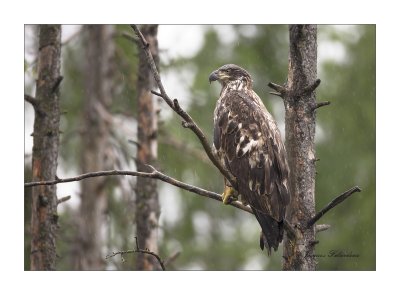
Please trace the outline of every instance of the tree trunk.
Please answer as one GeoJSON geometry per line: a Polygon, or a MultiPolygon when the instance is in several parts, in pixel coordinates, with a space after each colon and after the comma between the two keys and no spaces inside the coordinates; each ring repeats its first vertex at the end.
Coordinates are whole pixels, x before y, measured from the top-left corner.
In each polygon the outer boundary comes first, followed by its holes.
{"type": "MultiPolygon", "coordinates": [[[[111,123],[108,111],[112,102],[112,85],[113,59],[115,51],[113,39],[113,27],[109,25],[90,25],[85,27],[86,54],[85,75],[85,97],[82,124],[83,129],[81,135],[82,145],[81,172],[108,170],[114,168],[114,164],[110,142],[111,132],[111,123]]],[[[81,197],[77,255],[74,264],[75,269],[82,270],[101,270],[105,268],[104,252],[107,203],[107,191],[109,182],[108,178],[94,178],[81,181],[81,197]]]]}
{"type": "MultiPolygon", "coordinates": [[[[32,181],[39,181],[56,179],[57,162],[59,143],[59,123],[60,119],[59,102],[59,85],[61,81],[60,70],[61,36],[61,25],[40,25],[39,32],[38,77],[36,84],[36,97],[34,105],[35,111],[33,138],[32,163],[32,181]]],[[[55,270],[56,250],[56,242],[55,237],[57,226],[58,217],[57,212],[57,204],[56,185],[50,186],[37,186],[32,188],[32,204],[31,227],[32,242],[31,243],[31,270],[55,270]]]]}
{"type": "Polygon", "coordinates": [[[317,25],[291,25],[289,29],[290,37],[290,45],[288,79],[283,96],[285,104],[286,145],[290,174],[291,200],[287,216],[288,221],[295,227],[296,237],[290,237],[286,235],[284,242],[284,253],[283,270],[315,270],[316,262],[314,257],[315,235],[314,227],[307,229],[307,223],[315,213],[315,201],[314,197],[315,187],[315,148],[314,144],[315,128],[315,112],[316,98],[315,94],[317,71],[317,25]]]}
{"type": "MultiPolygon", "coordinates": [[[[152,172],[145,164],[153,165],[157,157],[157,100],[150,92],[154,85],[153,77],[147,62],[145,53],[139,45],[139,67],[137,87],[138,99],[138,148],[136,161],[137,171],[152,172]]],[[[141,249],[148,249],[156,253],[158,252],[157,238],[158,222],[160,212],[157,188],[157,181],[154,179],[138,177],[137,181],[136,190],[136,220],[138,244],[141,249]]],[[[158,58],[157,25],[143,25],[141,30],[150,47],[151,52],[158,67],[158,58]]],[[[160,266],[158,262],[153,256],[140,253],[138,253],[137,262],[137,270],[159,270],[160,266]]]]}

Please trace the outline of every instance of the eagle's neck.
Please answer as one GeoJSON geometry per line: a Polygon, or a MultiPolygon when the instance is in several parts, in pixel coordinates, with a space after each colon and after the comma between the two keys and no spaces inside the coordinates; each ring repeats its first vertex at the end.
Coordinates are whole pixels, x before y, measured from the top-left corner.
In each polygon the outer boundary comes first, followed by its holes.
{"type": "Polygon", "coordinates": [[[235,80],[229,81],[225,84],[222,90],[223,91],[225,90],[223,89],[230,90],[242,91],[245,90],[251,90],[252,88],[252,81],[249,79],[244,78],[246,77],[242,77],[240,78],[235,80]]]}
{"type": "Polygon", "coordinates": [[[227,94],[232,91],[236,91],[243,92],[247,98],[251,100],[252,102],[257,104],[259,107],[263,109],[265,113],[269,114],[269,113],[259,96],[253,91],[252,86],[252,82],[250,79],[240,78],[242,79],[234,80],[230,81],[224,84],[221,90],[220,95],[219,103],[220,103],[224,104],[226,99],[228,99],[231,97],[227,94]]]}

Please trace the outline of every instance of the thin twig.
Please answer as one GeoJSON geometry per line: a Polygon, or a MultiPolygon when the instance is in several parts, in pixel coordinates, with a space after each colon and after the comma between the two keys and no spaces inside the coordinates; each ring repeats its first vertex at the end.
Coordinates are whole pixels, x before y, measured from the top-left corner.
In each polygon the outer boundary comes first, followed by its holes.
{"type": "Polygon", "coordinates": [[[71,196],[69,195],[64,197],[63,197],[57,200],[57,205],[58,205],[71,199],[71,196]]]}
{"type": "Polygon", "coordinates": [[[315,107],[312,109],[315,110],[321,107],[330,105],[331,102],[329,101],[323,101],[325,102],[320,102],[316,103],[315,107]]]}
{"type": "Polygon", "coordinates": [[[278,92],[268,92],[272,95],[274,95],[282,98],[282,94],[278,92]]]}
{"type": "Polygon", "coordinates": [[[303,92],[305,94],[310,94],[312,92],[320,85],[321,81],[320,79],[316,79],[314,82],[306,87],[303,92]]]}
{"type": "Polygon", "coordinates": [[[328,230],[331,226],[328,224],[319,224],[321,225],[316,225],[315,228],[316,232],[320,232],[328,230]]]}
{"type": "Polygon", "coordinates": [[[63,42],[62,41],[61,46],[65,46],[66,45],[74,39],[80,34],[81,34],[82,30],[82,28],[80,28],[67,39],[63,42]]]}
{"type": "Polygon", "coordinates": [[[164,260],[164,265],[167,266],[177,259],[180,256],[181,252],[179,251],[177,251],[169,257],[164,260]]]}
{"type": "Polygon", "coordinates": [[[226,169],[224,167],[218,158],[214,154],[210,145],[206,137],[203,132],[194,121],[188,113],[181,108],[177,99],[172,100],[167,94],[163,85],[159,74],[154,61],[147,42],[139,29],[137,25],[131,25],[142,45],[142,49],[143,49],[146,55],[146,59],[148,63],[157,85],[161,93],[152,92],[162,98],[170,107],[173,110],[182,118],[184,119],[184,126],[192,130],[200,141],[208,157],[212,162],[225,177],[230,183],[234,188],[237,188],[236,178],[226,169]]]}
{"type": "Polygon", "coordinates": [[[155,95],[161,97],[159,98],[163,98],[163,95],[160,93],[154,90],[151,90],[151,93],[155,95]]]}
{"type": "Polygon", "coordinates": [[[117,255],[121,255],[121,258],[124,262],[123,256],[124,254],[137,253],[142,253],[150,255],[156,258],[158,261],[162,269],[162,270],[166,271],[165,266],[163,261],[158,254],[147,249],[140,249],[138,245],[137,237],[135,237],[136,245],[136,249],[134,250],[129,250],[113,252],[105,257],[108,259],[117,255]]]}
{"type": "Polygon", "coordinates": [[[309,228],[315,224],[323,215],[336,206],[345,200],[354,193],[357,192],[361,192],[361,189],[357,186],[356,186],[343,193],[334,199],[320,211],[312,218],[308,221],[307,227],[309,228]]]}
{"type": "Polygon", "coordinates": [[[139,245],[137,237],[135,237],[135,241],[136,249],[138,250],[139,249],[139,245]]]}
{"type": "Polygon", "coordinates": [[[158,86],[161,93],[161,96],[168,105],[173,109],[174,109],[172,100],[169,98],[167,94],[161,81],[160,75],[159,75],[153,58],[151,53],[149,49],[149,43],[148,43],[139,29],[137,25],[131,25],[132,28],[140,41],[142,45],[142,47],[145,52],[147,60],[148,63],[157,85],[158,86]]]}
{"type": "Polygon", "coordinates": [[[280,85],[276,84],[272,82],[270,82],[269,81],[268,86],[274,90],[281,95],[278,95],[282,97],[286,91],[286,88],[280,85]]]}
{"type": "Polygon", "coordinates": [[[132,139],[128,139],[128,142],[134,145],[139,148],[141,145],[138,141],[132,139]]]}
{"type": "Polygon", "coordinates": [[[24,100],[30,103],[34,109],[36,113],[42,116],[45,114],[41,109],[40,106],[39,101],[35,98],[29,95],[25,94],[24,95],[24,100]]]}
{"type": "Polygon", "coordinates": [[[59,89],[60,85],[64,78],[63,76],[59,76],[55,82],[53,87],[52,89],[52,93],[54,93],[59,89]]]}
{"type": "Polygon", "coordinates": [[[42,185],[54,185],[54,184],[70,182],[80,181],[84,179],[89,178],[104,176],[119,175],[123,175],[138,176],[152,178],[156,178],[153,172],[152,173],[138,172],[134,171],[114,170],[109,170],[107,171],[101,171],[85,173],[74,177],[66,178],[63,179],[59,178],[54,180],[46,181],[29,182],[24,184],[25,187],[30,187],[42,185]]]}
{"type": "Polygon", "coordinates": [[[33,97],[29,95],[25,94],[24,95],[24,100],[28,102],[34,107],[36,107],[38,103],[38,101],[33,97]]]}
{"type": "MultiPolygon", "coordinates": [[[[160,172],[153,167],[148,165],[152,170],[152,172],[143,172],[120,170],[114,170],[91,172],[83,174],[73,177],[63,179],[59,178],[49,181],[45,181],[29,182],[24,184],[25,187],[31,187],[41,185],[53,185],[61,183],[80,181],[87,178],[99,177],[104,176],[121,175],[139,177],[152,178],[157,179],[175,186],[191,192],[201,196],[216,200],[217,201],[222,202],[222,198],[220,194],[203,189],[180,181],[160,172]]],[[[234,207],[240,209],[249,213],[253,213],[250,207],[244,206],[241,202],[235,201],[228,204],[234,207]]]]}

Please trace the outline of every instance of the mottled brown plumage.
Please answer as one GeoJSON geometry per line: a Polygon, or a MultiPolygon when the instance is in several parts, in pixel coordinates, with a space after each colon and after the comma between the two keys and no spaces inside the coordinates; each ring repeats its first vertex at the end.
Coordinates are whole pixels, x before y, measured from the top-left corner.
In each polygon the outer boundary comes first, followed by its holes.
{"type": "Polygon", "coordinates": [[[252,80],[247,71],[233,64],[227,64],[212,73],[209,78],[210,82],[217,80],[221,83],[222,89],[214,113],[214,145],[215,151],[225,167],[237,178],[237,189],[243,200],[251,206],[262,229],[260,244],[262,250],[266,245],[269,255],[272,247],[276,250],[283,237],[283,220],[290,197],[289,190],[289,171],[286,156],[285,148],[275,121],[269,113],[259,97],[252,89],[252,80]]]}

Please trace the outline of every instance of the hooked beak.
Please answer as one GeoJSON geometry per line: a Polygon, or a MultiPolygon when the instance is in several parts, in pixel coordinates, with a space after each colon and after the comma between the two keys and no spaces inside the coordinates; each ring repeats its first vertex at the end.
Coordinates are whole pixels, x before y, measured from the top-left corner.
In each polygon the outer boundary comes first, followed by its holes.
{"type": "Polygon", "coordinates": [[[209,80],[210,84],[214,81],[218,80],[219,79],[218,72],[219,71],[215,71],[211,73],[209,77],[209,80]]]}

